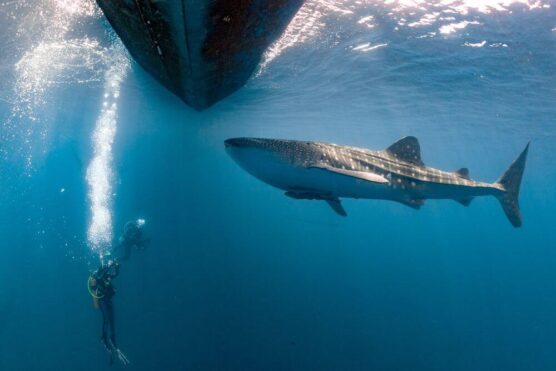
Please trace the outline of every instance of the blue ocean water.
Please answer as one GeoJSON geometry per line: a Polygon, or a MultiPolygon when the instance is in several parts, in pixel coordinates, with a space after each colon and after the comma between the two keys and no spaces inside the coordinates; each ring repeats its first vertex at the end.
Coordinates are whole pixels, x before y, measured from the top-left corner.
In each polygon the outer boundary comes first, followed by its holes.
{"type": "Polygon", "coordinates": [[[264,56],[259,70],[243,89],[208,110],[196,113],[160,86],[132,61],[92,0],[0,0],[0,310],[0,370],[109,370],[108,356],[100,343],[101,315],[93,306],[85,284],[103,252],[119,237],[127,220],[145,218],[150,245],[122,264],[115,300],[118,343],[131,361],[130,370],[556,370],[556,240],[553,216],[556,210],[556,3],[539,0],[388,1],[308,0],[280,40],[264,56]],[[513,229],[494,198],[477,198],[467,209],[452,201],[428,201],[419,212],[390,201],[344,200],[348,218],[337,217],[324,202],[294,200],[245,173],[224,151],[225,138],[244,136],[315,140],[381,150],[407,134],[419,138],[425,164],[447,170],[468,166],[474,179],[495,181],[530,140],[531,145],[520,197],[524,227],[513,229]]]}

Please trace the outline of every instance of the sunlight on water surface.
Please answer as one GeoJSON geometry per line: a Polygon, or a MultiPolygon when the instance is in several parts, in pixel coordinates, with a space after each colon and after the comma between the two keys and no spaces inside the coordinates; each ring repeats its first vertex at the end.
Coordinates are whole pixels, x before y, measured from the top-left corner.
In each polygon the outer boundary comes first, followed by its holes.
{"type": "MultiPolygon", "coordinates": [[[[339,18],[352,18],[359,25],[367,29],[374,29],[377,23],[386,20],[391,20],[395,25],[394,31],[398,31],[404,28],[422,28],[427,31],[420,37],[446,36],[463,30],[471,25],[481,25],[480,18],[482,14],[498,13],[502,15],[511,14],[512,8],[520,6],[530,11],[537,9],[548,9],[552,6],[545,0],[439,0],[389,0],[385,1],[367,0],[341,0],[335,1],[307,0],[289,25],[281,38],[272,45],[266,52],[260,67],[259,75],[269,63],[282,54],[284,50],[318,37],[329,24],[334,22],[339,18]],[[376,13],[384,14],[384,19],[377,19],[376,13]]],[[[366,52],[385,45],[381,45],[370,48],[352,49],[366,52]]]]}

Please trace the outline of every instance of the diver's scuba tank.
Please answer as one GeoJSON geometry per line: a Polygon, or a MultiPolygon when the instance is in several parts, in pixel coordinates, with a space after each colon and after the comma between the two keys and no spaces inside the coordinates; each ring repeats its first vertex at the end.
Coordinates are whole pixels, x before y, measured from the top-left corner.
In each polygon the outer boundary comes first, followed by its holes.
{"type": "Polygon", "coordinates": [[[100,286],[96,277],[95,276],[96,271],[95,273],[91,274],[88,279],[87,282],[87,289],[93,300],[93,304],[95,308],[95,309],[99,309],[99,300],[103,298],[104,298],[104,294],[100,288],[100,286]]]}
{"type": "Polygon", "coordinates": [[[110,284],[111,279],[119,274],[119,264],[116,260],[110,259],[111,255],[110,252],[108,252],[102,256],[101,262],[101,266],[90,275],[87,281],[87,287],[89,292],[93,299],[94,304],[97,309],[100,307],[98,301],[102,299],[107,295],[110,297],[115,294],[115,288],[110,284]]]}

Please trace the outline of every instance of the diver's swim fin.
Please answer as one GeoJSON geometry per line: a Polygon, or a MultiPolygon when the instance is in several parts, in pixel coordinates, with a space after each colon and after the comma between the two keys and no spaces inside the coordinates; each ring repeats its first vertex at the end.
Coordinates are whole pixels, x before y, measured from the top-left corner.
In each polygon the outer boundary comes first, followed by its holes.
{"type": "Polygon", "coordinates": [[[124,353],[118,348],[117,348],[111,340],[102,339],[102,342],[108,352],[109,352],[110,356],[110,364],[113,364],[113,362],[116,355],[125,367],[131,363],[124,353]]]}
{"type": "Polygon", "coordinates": [[[130,364],[130,362],[123,352],[120,349],[116,348],[115,350],[119,360],[123,363],[124,366],[126,366],[130,364]]]}
{"type": "Polygon", "coordinates": [[[112,343],[105,339],[106,338],[101,338],[101,341],[104,346],[106,350],[109,354],[109,364],[112,365],[113,365],[114,361],[114,353],[112,343]]]}

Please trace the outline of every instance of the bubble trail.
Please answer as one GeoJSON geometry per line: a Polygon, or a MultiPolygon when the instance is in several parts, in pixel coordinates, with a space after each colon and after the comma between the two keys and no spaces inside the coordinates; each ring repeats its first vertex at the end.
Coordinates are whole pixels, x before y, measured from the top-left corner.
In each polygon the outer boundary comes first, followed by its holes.
{"type": "Polygon", "coordinates": [[[87,169],[86,178],[89,190],[88,195],[90,203],[90,220],[87,234],[90,248],[102,258],[110,248],[113,237],[112,212],[113,192],[113,173],[112,162],[113,158],[112,149],[117,130],[118,110],[118,101],[120,93],[121,84],[128,72],[130,65],[129,59],[121,42],[117,42],[111,49],[111,56],[112,62],[105,74],[105,81],[101,111],[96,123],[92,137],[93,147],[93,157],[87,169]]]}

